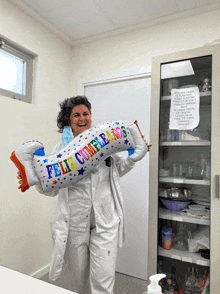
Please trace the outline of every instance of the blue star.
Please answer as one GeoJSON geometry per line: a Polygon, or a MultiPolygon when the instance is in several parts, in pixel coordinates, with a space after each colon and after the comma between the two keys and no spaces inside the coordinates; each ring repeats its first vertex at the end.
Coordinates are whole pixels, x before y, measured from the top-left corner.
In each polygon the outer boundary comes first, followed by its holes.
{"type": "Polygon", "coordinates": [[[83,174],[86,170],[82,167],[79,171],[78,169],[79,174],[77,175],[83,175],[83,174]]]}
{"type": "Polygon", "coordinates": [[[125,144],[129,143],[128,142],[127,138],[124,143],[125,144]]]}
{"type": "Polygon", "coordinates": [[[102,153],[101,152],[100,157],[103,157],[104,153],[102,153]]]}
{"type": "Polygon", "coordinates": [[[48,162],[48,159],[44,159],[43,162],[46,163],[48,162]]]}
{"type": "Polygon", "coordinates": [[[56,158],[61,158],[62,156],[62,154],[60,154],[56,156],[58,157],[56,158]]]}
{"type": "Polygon", "coordinates": [[[116,125],[119,125],[119,122],[115,122],[116,125]]]}

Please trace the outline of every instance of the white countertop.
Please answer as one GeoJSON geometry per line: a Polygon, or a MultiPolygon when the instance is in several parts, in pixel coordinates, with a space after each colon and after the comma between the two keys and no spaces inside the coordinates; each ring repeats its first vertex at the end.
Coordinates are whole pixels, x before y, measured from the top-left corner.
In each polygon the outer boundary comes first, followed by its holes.
{"type": "Polygon", "coordinates": [[[75,292],[73,292],[62,288],[51,284],[29,276],[9,269],[2,266],[0,266],[0,281],[1,279],[0,286],[0,293],[11,294],[42,294],[46,293],[61,294],[78,294],[75,292]]]}

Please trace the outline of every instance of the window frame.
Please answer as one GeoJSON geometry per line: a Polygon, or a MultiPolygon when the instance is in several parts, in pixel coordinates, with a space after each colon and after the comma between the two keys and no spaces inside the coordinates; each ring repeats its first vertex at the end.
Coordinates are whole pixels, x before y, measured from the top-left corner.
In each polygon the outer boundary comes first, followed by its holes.
{"type": "Polygon", "coordinates": [[[25,91],[25,95],[21,94],[8,90],[4,89],[0,87],[0,95],[4,96],[18,100],[25,102],[32,103],[32,95],[33,75],[33,60],[35,56],[34,54],[29,52],[27,49],[21,48],[21,46],[17,46],[13,44],[9,41],[4,38],[0,38],[0,49],[21,59],[25,61],[26,63],[26,72],[25,91]]]}

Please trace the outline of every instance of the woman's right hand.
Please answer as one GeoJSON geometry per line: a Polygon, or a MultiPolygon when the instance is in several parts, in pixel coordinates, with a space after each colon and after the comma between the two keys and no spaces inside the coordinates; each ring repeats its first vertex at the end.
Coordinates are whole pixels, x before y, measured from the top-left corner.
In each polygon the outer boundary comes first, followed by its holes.
{"type": "Polygon", "coordinates": [[[19,179],[18,183],[21,185],[17,188],[20,189],[21,189],[23,182],[22,178],[21,173],[19,170],[17,173],[17,179],[19,179]]]}

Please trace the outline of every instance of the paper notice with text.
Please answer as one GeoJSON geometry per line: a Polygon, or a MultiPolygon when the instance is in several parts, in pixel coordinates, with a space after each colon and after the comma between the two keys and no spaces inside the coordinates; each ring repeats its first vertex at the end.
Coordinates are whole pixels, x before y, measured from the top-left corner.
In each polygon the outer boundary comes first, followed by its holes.
{"type": "Polygon", "coordinates": [[[200,100],[199,91],[198,87],[190,87],[192,88],[176,89],[172,89],[171,92],[171,97],[170,120],[170,129],[185,130],[193,129],[197,127],[199,123],[200,118],[199,113],[200,100]]]}

